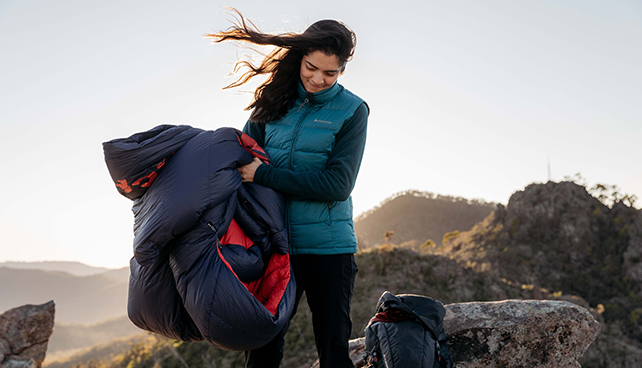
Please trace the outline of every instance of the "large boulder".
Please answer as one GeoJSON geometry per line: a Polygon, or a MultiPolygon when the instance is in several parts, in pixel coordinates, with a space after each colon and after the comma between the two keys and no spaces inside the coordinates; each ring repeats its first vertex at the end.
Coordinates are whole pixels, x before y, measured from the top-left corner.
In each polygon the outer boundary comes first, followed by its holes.
{"type": "Polygon", "coordinates": [[[48,341],[53,331],[55,308],[54,301],[39,305],[26,305],[9,310],[0,316],[0,368],[23,368],[40,367],[45,358],[48,341]]]}
{"type": "Polygon", "coordinates": [[[508,300],[499,302],[451,304],[446,307],[447,311],[444,324],[455,366],[460,368],[485,367],[581,367],[578,360],[599,334],[600,325],[586,309],[571,303],[562,301],[508,300]]]}
{"type": "MultiPolygon", "coordinates": [[[[600,333],[600,325],[586,309],[571,303],[562,301],[507,300],[498,302],[477,302],[446,305],[446,316],[444,320],[444,326],[455,368],[483,368],[488,367],[517,368],[527,367],[538,368],[549,367],[553,368],[580,367],[578,360],[600,333]]],[[[365,349],[365,342],[363,338],[350,341],[351,357],[356,368],[364,367],[365,349]]],[[[318,362],[312,367],[318,367],[318,362]]]]}

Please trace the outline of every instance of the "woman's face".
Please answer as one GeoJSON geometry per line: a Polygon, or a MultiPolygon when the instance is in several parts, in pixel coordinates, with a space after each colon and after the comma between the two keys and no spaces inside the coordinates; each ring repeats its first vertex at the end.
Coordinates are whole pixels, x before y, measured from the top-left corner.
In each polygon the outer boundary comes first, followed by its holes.
{"type": "Polygon", "coordinates": [[[306,91],[312,93],[316,93],[331,87],[336,81],[341,73],[341,67],[339,59],[336,55],[327,55],[322,51],[318,50],[309,53],[302,58],[300,72],[300,77],[303,85],[306,91]]]}

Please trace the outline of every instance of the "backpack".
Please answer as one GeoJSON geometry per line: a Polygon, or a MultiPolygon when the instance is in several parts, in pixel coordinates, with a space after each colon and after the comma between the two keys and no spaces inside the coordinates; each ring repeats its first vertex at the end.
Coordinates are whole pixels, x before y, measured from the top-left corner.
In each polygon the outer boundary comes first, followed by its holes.
{"type": "Polygon", "coordinates": [[[443,319],[445,315],[445,309],[442,303],[431,298],[417,295],[405,294],[395,296],[387,291],[382,294],[377,304],[375,315],[370,321],[365,330],[366,368],[452,368],[452,362],[446,342],[446,337],[443,327],[443,319]]]}

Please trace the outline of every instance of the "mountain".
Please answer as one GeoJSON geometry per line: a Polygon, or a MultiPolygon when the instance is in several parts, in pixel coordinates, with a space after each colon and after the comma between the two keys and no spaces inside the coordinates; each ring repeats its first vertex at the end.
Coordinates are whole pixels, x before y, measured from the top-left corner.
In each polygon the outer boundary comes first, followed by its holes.
{"type": "Polygon", "coordinates": [[[88,276],[112,271],[112,269],[101,267],[92,267],[79,262],[67,261],[52,261],[30,262],[24,262],[9,261],[5,262],[0,262],[0,267],[6,267],[16,269],[33,269],[47,271],[56,271],[65,272],[77,276],[88,276]]]}
{"type": "Polygon", "coordinates": [[[493,214],[469,231],[450,238],[436,253],[447,256],[478,271],[486,270],[500,277],[519,284],[532,285],[550,290],[576,294],[587,300],[591,306],[596,307],[601,304],[604,308],[604,317],[607,322],[622,321],[630,322],[627,330],[630,337],[642,340],[642,256],[642,211],[619,200],[609,207],[590,194],[584,187],[573,182],[549,182],[545,184],[534,184],[512,195],[506,208],[499,206],[493,214]]]}
{"type": "Polygon", "coordinates": [[[90,325],[57,323],[55,325],[54,331],[49,341],[47,352],[47,360],[55,359],[58,356],[69,355],[69,351],[90,347],[99,344],[107,343],[113,340],[142,333],[143,331],[138,328],[129,320],[127,316],[123,316],[90,325]]]}
{"type": "Polygon", "coordinates": [[[110,269],[107,271],[101,274],[103,276],[111,279],[115,281],[121,281],[127,283],[128,283],[129,278],[130,274],[130,270],[129,267],[122,267],[124,268],[114,269],[110,269]]]}
{"type": "Polygon", "coordinates": [[[127,367],[133,368],[136,364],[128,365],[119,365],[118,363],[123,361],[126,355],[131,352],[130,356],[141,357],[145,354],[145,350],[152,351],[147,346],[153,346],[154,342],[160,339],[156,335],[141,333],[134,336],[115,339],[107,343],[94,345],[91,348],[81,349],[76,353],[68,356],[57,356],[48,354],[42,367],[53,368],[64,368],[75,367],[80,368],[89,365],[93,368],[104,367],[108,366],[103,362],[124,368],[127,367]]]}
{"type": "MultiPolygon", "coordinates": [[[[598,187],[591,190],[572,182],[533,184],[513,194],[506,206],[498,205],[482,220],[466,229],[462,227],[446,229],[449,234],[441,247],[413,250],[399,244],[408,241],[402,228],[386,228],[395,231],[395,236],[386,244],[359,251],[356,256],[359,271],[356,279],[352,304],[353,338],[363,336],[363,329],[373,313],[376,302],[383,291],[427,295],[446,303],[516,299],[556,299],[570,301],[587,308],[602,325],[601,334],[582,359],[583,368],[639,367],[642,356],[642,211],[634,209],[631,197],[608,196],[598,187]]],[[[149,337],[145,341],[123,346],[119,349],[103,347],[110,354],[100,355],[95,349],[91,364],[86,359],[74,360],[79,367],[103,365],[107,367],[145,367],[157,364],[169,367],[202,367],[215,366],[242,367],[243,353],[222,351],[206,343],[184,343],[149,337]]],[[[303,299],[299,311],[292,321],[286,340],[284,366],[307,368],[316,359],[310,314],[303,299]]],[[[369,217],[375,218],[390,203],[403,195],[398,195],[362,217],[357,223],[369,217]]],[[[393,223],[396,219],[381,218],[382,224],[393,223]]],[[[411,194],[415,198],[422,200],[421,195],[411,194]]],[[[387,230],[376,231],[379,237],[387,230]]],[[[403,210],[393,212],[402,217],[403,210]]],[[[412,203],[413,197],[402,199],[412,203]]]]}
{"type": "Polygon", "coordinates": [[[428,239],[432,240],[437,244],[441,244],[444,234],[457,230],[468,230],[476,223],[482,220],[492,212],[496,204],[477,200],[468,200],[463,198],[438,195],[429,192],[411,191],[399,192],[385,200],[378,206],[362,214],[355,219],[355,229],[359,242],[360,250],[384,243],[384,232],[394,231],[394,237],[390,240],[399,245],[404,243],[416,249],[428,239]]]}
{"type": "Polygon", "coordinates": [[[94,323],[126,314],[128,279],[123,269],[104,274],[80,277],[65,272],[24,269],[17,269],[2,267],[0,271],[0,310],[6,310],[25,304],[40,304],[53,299],[56,303],[56,322],[71,323],[94,323]]]}
{"type": "Polygon", "coordinates": [[[582,298],[599,313],[602,320],[602,333],[585,354],[586,367],[638,367],[642,357],[642,212],[634,207],[634,197],[620,195],[615,191],[605,194],[606,186],[598,185],[588,191],[584,186],[571,182],[549,182],[545,184],[533,184],[512,195],[506,207],[500,206],[488,217],[469,231],[450,237],[442,247],[434,250],[435,255],[443,255],[476,272],[494,275],[513,285],[521,285],[525,288],[560,294],[573,294],[582,298]]]}

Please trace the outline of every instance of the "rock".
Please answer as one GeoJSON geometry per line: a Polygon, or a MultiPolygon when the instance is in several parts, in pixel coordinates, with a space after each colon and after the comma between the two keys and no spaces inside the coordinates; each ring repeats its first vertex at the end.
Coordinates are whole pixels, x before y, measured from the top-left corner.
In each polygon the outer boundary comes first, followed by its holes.
{"type": "Polygon", "coordinates": [[[34,368],[39,367],[33,359],[23,358],[12,356],[3,361],[0,365],[0,367],[5,368],[34,368]]]}
{"type": "Polygon", "coordinates": [[[4,360],[5,356],[6,356],[10,355],[11,351],[11,349],[9,343],[5,340],[1,338],[0,339],[0,363],[4,360]]]}
{"type": "Polygon", "coordinates": [[[55,307],[54,301],[39,305],[27,305],[12,309],[0,315],[0,368],[40,367],[45,357],[48,341],[53,331],[55,307]]]}
{"type": "Polygon", "coordinates": [[[578,360],[599,334],[600,325],[586,309],[571,303],[560,301],[531,301],[508,300],[499,302],[454,304],[446,306],[447,312],[444,322],[444,328],[448,337],[455,366],[460,368],[485,367],[581,367],[578,360]]]}
{"type": "MultiPolygon", "coordinates": [[[[581,367],[578,360],[599,334],[600,325],[586,309],[568,302],[560,301],[507,300],[499,302],[477,302],[446,305],[446,316],[444,320],[444,328],[448,339],[448,343],[455,368],[515,367],[550,368],[581,367]]],[[[365,366],[365,338],[350,341],[351,358],[356,368],[365,366]]],[[[318,367],[318,360],[312,367],[318,367]]]]}
{"type": "Polygon", "coordinates": [[[642,341],[631,339],[625,336],[622,330],[628,328],[627,324],[613,323],[608,324],[603,324],[600,334],[596,340],[584,354],[581,361],[582,365],[588,367],[611,368],[638,368],[642,367],[642,341]]]}

